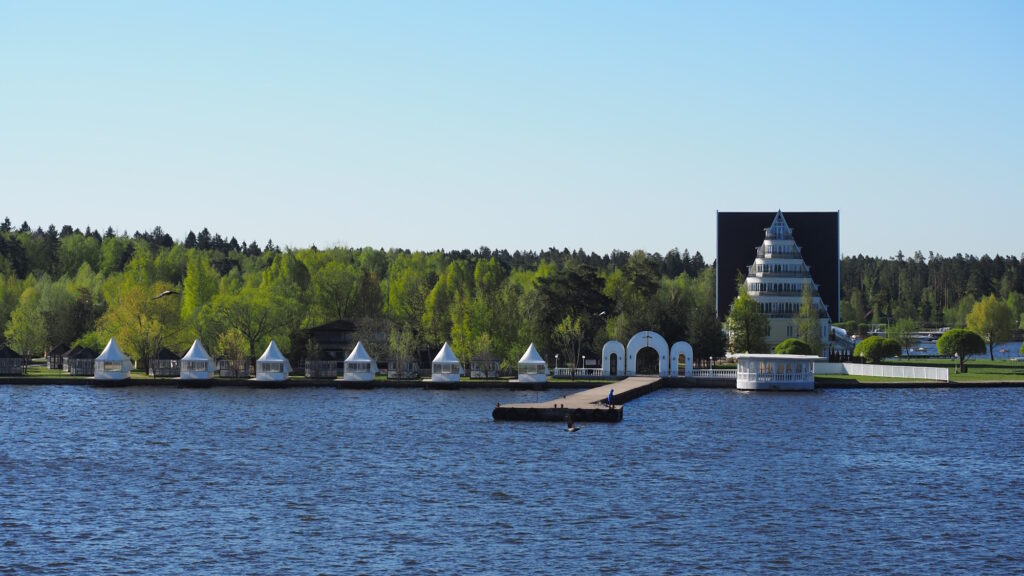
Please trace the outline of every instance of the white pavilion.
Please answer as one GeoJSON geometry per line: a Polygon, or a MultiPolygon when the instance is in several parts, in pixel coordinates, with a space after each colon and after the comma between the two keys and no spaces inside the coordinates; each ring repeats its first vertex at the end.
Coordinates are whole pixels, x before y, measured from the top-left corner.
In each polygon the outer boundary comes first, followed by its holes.
{"type": "Polygon", "coordinates": [[[765,229],[765,238],[761,246],[757,248],[754,262],[749,266],[745,284],[748,293],[759,304],[761,312],[768,318],[769,332],[764,341],[770,349],[788,338],[798,337],[795,317],[800,310],[804,286],[810,287],[814,305],[818,310],[818,328],[820,340],[826,347],[829,340],[831,321],[829,314],[819,295],[818,286],[812,279],[810,267],[803,260],[800,247],[795,242],[792,231],[781,210],[776,214],[770,227],[765,229]]]}
{"type": "Polygon", "coordinates": [[[180,360],[180,379],[187,380],[207,380],[212,379],[216,368],[216,363],[209,355],[203,346],[200,340],[196,339],[190,348],[180,360]]]}
{"type": "Polygon", "coordinates": [[[357,343],[348,357],[344,360],[344,371],[343,380],[348,381],[372,381],[377,371],[377,365],[374,359],[369,356],[361,341],[357,341],[357,343]]]}
{"type": "Polygon", "coordinates": [[[132,366],[132,361],[121,349],[115,338],[111,338],[106,346],[100,354],[94,359],[94,379],[99,380],[121,380],[129,378],[132,366]]]}
{"type": "Polygon", "coordinates": [[[531,343],[525,353],[520,359],[518,363],[518,382],[542,383],[546,382],[547,370],[546,363],[538,352],[533,343],[531,343]]]}
{"type": "Polygon", "coordinates": [[[758,354],[736,354],[737,366],[737,390],[814,390],[814,362],[822,358],[812,355],[758,354]]]}
{"type": "Polygon", "coordinates": [[[432,361],[432,382],[459,382],[462,368],[460,363],[447,341],[432,361]]]}
{"type": "Polygon", "coordinates": [[[283,381],[287,379],[292,367],[289,362],[283,355],[279,349],[275,341],[272,339],[267,348],[261,357],[256,362],[256,374],[255,379],[261,381],[283,381]]]}

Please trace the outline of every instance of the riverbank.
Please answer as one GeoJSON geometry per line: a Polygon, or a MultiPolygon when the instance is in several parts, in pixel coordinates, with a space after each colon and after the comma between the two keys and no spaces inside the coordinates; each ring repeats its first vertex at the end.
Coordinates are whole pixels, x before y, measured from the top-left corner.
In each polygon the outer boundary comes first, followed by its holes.
{"type": "MultiPolygon", "coordinates": [[[[381,379],[365,382],[295,377],[279,382],[244,379],[218,378],[203,381],[141,376],[119,381],[95,380],[89,377],[68,376],[58,377],[32,376],[2,376],[0,385],[33,386],[87,386],[108,388],[133,387],[213,388],[218,387],[265,389],[331,388],[342,389],[396,389],[457,390],[501,389],[510,390],[589,389],[615,382],[606,379],[574,380],[556,380],[545,383],[529,383],[503,379],[468,379],[452,383],[437,383],[426,380],[396,380],[381,379]]],[[[953,380],[949,382],[857,376],[828,375],[815,377],[815,387],[819,389],[880,388],[1024,388],[1024,379],[987,379],[953,380]]],[[[661,387],[671,388],[735,389],[735,380],[702,378],[661,378],[661,387]]]]}

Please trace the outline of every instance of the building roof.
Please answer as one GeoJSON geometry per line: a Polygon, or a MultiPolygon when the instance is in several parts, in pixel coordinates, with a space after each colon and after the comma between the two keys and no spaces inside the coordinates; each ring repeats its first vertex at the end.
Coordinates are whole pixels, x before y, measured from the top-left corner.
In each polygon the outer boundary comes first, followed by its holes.
{"type": "Polygon", "coordinates": [[[267,348],[258,360],[259,361],[287,361],[279,349],[275,341],[271,340],[267,348]]]}
{"type": "Polygon", "coordinates": [[[196,339],[185,355],[180,359],[183,361],[198,361],[211,360],[211,358],[203,346],[200,340],[196,339]]]}
{"type": "Polygon", "coordinates": [[[55,347],[50,350],[48,356],[54,356],[63,355],[67,353],[70,349],[66,343],[61,343],[55,347]]]}
{"type": "Polygon", "coordinates": [[[165,347],[159,350],[154,356],[153,359],[158,360],[178,360],[181,358],[179,356],[165,347]]]}
{"type": "Polygon", "coordinates": [[[446,341],[441,349],[432,361],[435,362],[445,362],[458,363],[459,361],[447,341],[446,341]]]}
{"type": "Polygon", "coordinates": [[[345,362],[373,362],[373,359],[368,354],[363,346],[361,341],[358,341],[350,354],[345,360],[345,362]]]}
{"type": "Polygon", "coordinates": [[[23,357],[20,355],[5,344],[0,346],[0,359],[20,359],[23,357]]]}
{"type": "Polygon", "coordinates": [[[96,352],[90,348],[81,346],[76,346],[64,357],[68,359],[85,359],[92,360],[96,358],[97,356],[96,352]]]}
{"type": "Polygon", "coordinates": [[[319,332],[354,332],[357,328],[353,322],[343,319],[339,319],[321,325],[308,328],[303,331],[308,333],[319,332]]]}
{"type": "Polygon", "coordinates": [[[122,362],[130,359],[128,356],[124,354],[116,340],[117,339],[111,338],[104,349],[95,359],[97,360],[109,362],[122,362]]]}
{"type": "Polygon", "coordinates": [[[531,342],[528,348],[519,361],[520,364],[545,364],[545,362],[537,350],[534,344],[531,342]]]}

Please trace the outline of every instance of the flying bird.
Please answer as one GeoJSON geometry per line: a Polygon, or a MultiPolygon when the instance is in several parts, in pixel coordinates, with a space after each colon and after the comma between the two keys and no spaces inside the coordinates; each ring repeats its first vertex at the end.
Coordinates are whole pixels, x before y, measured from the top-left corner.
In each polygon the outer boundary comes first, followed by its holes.
{"type": "Polygon", "coordinates": [[[171,295],[179,295],[180,293],[174,290],[165,290],[153,298],[153,300],[155,300],[171,295]]]}

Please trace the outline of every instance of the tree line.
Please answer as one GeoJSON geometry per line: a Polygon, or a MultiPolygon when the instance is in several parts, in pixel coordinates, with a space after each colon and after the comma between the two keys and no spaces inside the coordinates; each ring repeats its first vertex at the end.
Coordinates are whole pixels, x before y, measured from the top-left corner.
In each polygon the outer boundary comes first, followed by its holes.
{"type": "MultiPolygon", "coordinates": [[[[341,318],[355,322],[359,336],[377,358],[401,358],[437,349],[448,340],[462,359],[489,352],[511,368],[532,341],[549,360],[559,353],[562,365],[573,365],[584,355],[597,358],[606,339],[625,340],[641,329],[655,330],[671,341],[691,341],[696,360],[724,355],[727,343],[715,309],[715,271],[699,252],[674,249],[665,254],[617,251],[605,255],[552,248],[537,252],[481,249],[432,252],[341,247],[296,249],[226,238],[204,229],[179,242],[158,227],[148,232],[83,231],[69,226],[32,229],[26,222],[15,228],[6,218],[0,226],[0,322],[5,342],[20,353],[36,356],[61,343],[101,348],[109,337],[116,337],[130,355],[143,363],[164,346],[180,353],[197,337],[221,356],[251,359],[273,338],[293,360],[317,352],[303,330],[341,318]]],[[[867,322],[907,316],[923,324],[965,325],[967,312],[960,309],[992,293],[1007,301],[1019,319],[1024,272],[1017,257],[916,256],[912,259],[844,258],[842,264],[843,315],[867,322]]]]}

